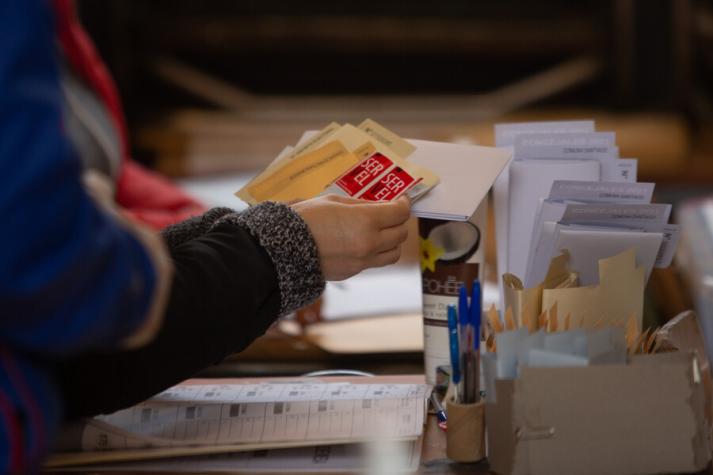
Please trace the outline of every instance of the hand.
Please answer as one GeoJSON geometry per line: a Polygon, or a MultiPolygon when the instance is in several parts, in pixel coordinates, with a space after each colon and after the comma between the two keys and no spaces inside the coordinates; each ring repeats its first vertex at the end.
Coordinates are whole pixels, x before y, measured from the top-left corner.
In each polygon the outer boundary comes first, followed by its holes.
{"type": "Polygon", "coordinates": [[[410,201],[405,195],[393,202],[371,202],[332,195],[327,195],[296,203],[291,206],[307,224],[316,242],[320,258],[321,269],[326,280],[343,280],[356,274],[367,268],[384,266],[395,263],[400,257],[402,244],[407,238],[407,221],[410,215],[410,201]]]}

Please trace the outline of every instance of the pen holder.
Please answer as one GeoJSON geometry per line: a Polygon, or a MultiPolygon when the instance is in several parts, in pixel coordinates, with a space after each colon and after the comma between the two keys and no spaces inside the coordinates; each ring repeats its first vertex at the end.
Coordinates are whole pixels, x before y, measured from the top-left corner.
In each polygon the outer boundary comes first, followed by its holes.
{"type": "Polygon", "coordinates": [[[475,462],[485,458],[485,417],[484,413],[485,403],[484,399],[472,404],[460,404],[455,402],[451,396],[447,400],[447,424],[446,439],[447,443],[446,452],[448,458],[458,462],[475,462]]]}

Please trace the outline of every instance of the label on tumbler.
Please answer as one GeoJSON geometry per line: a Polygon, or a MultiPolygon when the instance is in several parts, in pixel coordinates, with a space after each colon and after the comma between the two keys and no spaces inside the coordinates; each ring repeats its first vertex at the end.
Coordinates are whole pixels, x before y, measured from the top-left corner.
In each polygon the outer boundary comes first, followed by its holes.
{"type": "Polygon", "coordinates": [[[487,197],[480,205],[470,220],[465,222],[428,219],[419,218],[419,232],[423,303],[424,333],[424,360],[426,379],[429,384],[435,384],[437,366],[450,366],[450,353],[447,324],[447,305],[452,304],[457,305],[459,288],[464,285],[469,290],[474,279],[482,280],[484,253],[483,243],[487,221],[487,197]]]}

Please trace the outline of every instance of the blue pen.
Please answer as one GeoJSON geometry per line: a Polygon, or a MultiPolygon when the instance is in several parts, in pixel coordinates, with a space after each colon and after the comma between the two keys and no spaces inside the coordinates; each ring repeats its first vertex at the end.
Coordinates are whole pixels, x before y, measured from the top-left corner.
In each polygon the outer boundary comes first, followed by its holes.
{"type": "Polygon", "coordinates": [[[468,396],[471,403],[477,402],[479,398],[479,356],[480,332],[482,313],[482,290],[479,280],[474,280],[472,285],[469,320],[469,324],[472,328],[473,342],[473,352],[471,356],[470,376],[471,380],[469,387],[470,392],[468,396]]]}
{"type": "Polygon", "coordinates": [[[451,304],[447,306],[448,322],[449,339],[450,347],[450,355],[452,371],[452,381],[456,388],[460,381],[461,377],[460,366],[459,343],[457,320],[456,309],[455,305],[451,304]]]}
{"type": "Polygon", "coordinates": [[[470,309],[469,322],[473,327],[474,331],[474,335],[473,350],[479,350],[480,340],[480,330],[482,314],[482,307],[481,286],[479,280],[474,280],[472,286],[470,309]]]}
{"type": "MultiPolygon", "coordinates": [[[[467,341],[467,327],[469,319],[469,310],[467,292],[465,286],[461,286],[459,290],[458,311],[457,313],[458,319],[459,350],[462,357],[467,350],[468,346],[467,341]]],[[[466,369],[463,365],[462,370],[466,369]]]]}
{"type": "Polygon", "coordinates": [[[467,292],[465,286],[461,286],[459,290],[458,311],[458,322],[461,329],[464,329],[468,322],[469,309],[468,302],[467,292]]]}
{"type": "Polygon", "coordinates": [[[466,286],[462,285],[459,290],[458,311],[458,319],[459,349],[461,368],[463,375],[462,391],[460,391],[461,397],[459,402],[463,403],[467,402],[470,382],[469,376],[470,370],[470,360],[469,355],[471,351],[472,345],[469,345],[469,307],[466,286]]]}

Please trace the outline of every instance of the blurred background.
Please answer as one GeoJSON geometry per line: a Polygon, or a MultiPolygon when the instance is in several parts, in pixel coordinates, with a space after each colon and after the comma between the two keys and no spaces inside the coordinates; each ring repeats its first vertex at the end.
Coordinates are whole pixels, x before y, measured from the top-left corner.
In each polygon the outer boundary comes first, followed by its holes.
{"type": "Polygon", "coordinates": [[[407,137],[492,141],[492,122],[508,120],[542,120],[554,117],[596,118],[602,130],[616,130],[623,156],[640,158],[640,178],[671,182],[709,182],[713,172],[705,157],[713,152],[713,2],[704,0],[520,1],[477,2],[457,0],[435,2],[422,0],[369,2],[308,0],[299,2],[212,0],[204,3],[188,0],[80,0],[81,16],[118,82],[130,121],[136,157],[174,176],[202,174],[259,168],[308,128],[320,127],[330,121],[359,121],[369,116],[407,137]]]}
{"type": "MultiPolygon", "coordinates": [[[[658,201],[678,203],[713,193],[713,0],[516,1],[480,2],[461,0],[301,1],[79,0],[81,18],[116,78],[129,120],[134,157],[176,180],[210,205],[242,206],[231,194],[308,129],[318,129],[332,121],[357,123],[369,116],[404,137],[493,145],[494,122],[566,119],[596,119],[598,131],[616,131],[622,157],[639,158],[638,181],[656,181],[658,201]]],[[[649,284],[648,314],[654,323],[664,321],[683,309],[713,302],[713,208],[697,207],[691,211],[677,268],[656,271],[649,284]]],[[[353,316],[328,300],[304,318],[353,316]]],[[[416,263],[418,250],[413,245],[403,258],[406,266],[416,263]]],[[[412,352],[416,369],[422,358],[410,342],[402,350],[412,352]]],[[[308,351],[291,347],[276,353],[284,361],[286,351],[308,351]]],[[[415,297],[420,295],[418,275],[414,276],[415,297]]],[[[367,363],[348,362],[351,367],[370,368],[367,363]]],[[[494,282],[497,274],[491,265],[488,276],[494,282]]],[[[373,286],[380,274],[367,275],[373,286]]],[[[491,238],[489,261],[494,262],[491,238]]],[[[240,371],[249,372],[244,359],[240,371]]],[[[341,330],[356,336],[357,329],[341,330]]],[[[350,301],[346,291],[339,301],[350,301]]]]}

